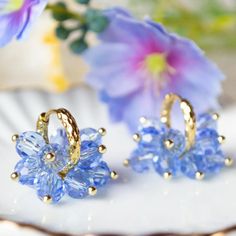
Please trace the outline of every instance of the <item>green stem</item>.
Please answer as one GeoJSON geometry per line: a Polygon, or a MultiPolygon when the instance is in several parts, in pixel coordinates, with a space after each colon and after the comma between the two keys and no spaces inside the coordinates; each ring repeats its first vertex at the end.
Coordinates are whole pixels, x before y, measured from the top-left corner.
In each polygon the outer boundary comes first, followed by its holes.
{"type": "Polygon", "coordinates": [[[48,10],[54,13],[62,14],[66,14],[70,16],[70,18],[78,21],[81,23],[84,23],[85,21],[84,16],[76,12],[73,12],[67,9],[65,9],[59,6],[53,4],[49,4],[46,6],[46,10],[48,10]]]}

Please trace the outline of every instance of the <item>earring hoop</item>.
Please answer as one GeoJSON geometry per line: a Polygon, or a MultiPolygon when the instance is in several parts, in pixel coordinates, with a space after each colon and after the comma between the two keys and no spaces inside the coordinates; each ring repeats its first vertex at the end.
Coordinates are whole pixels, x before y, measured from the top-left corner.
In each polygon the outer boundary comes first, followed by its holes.
{"type": "Polygon", "coordinates": [[[171,128],[171,113],[174,103],[178,101],[180,103],[180,107],[182,111],[184,119],[185,125],[186,148],[186,152],[187,151],[195,144],[196,130],[196,118],[193,107],[192,106],[187,100],[182,98],[181,96],[174,94],[167,94],[164,99],[161,112],[161,122],[165,124],[168,128],[171,128]]]}
{"type": "Polygon", "coordinates": [[[67,110],[63,108],[59,108],[61,109],[52,109],[45,113],[41,113],[41,114],[38,119],[36,127],[37,127],[37,132],[41,134],[43,137],[46,143],[49,143],[48,130],[49,123],[51,115],[56,114],[58,119],[60,120],[63,126],[66,131],[67,138],[69,142],[69,151],[70,159],[65,167],[58,174],[63,178],[67,175],[71,168],[72,169],[78,163],[80,156],[80,151],[81,147],[80,140],[80,132],[76,122],[74,118],[71,113],[67,110]]]}

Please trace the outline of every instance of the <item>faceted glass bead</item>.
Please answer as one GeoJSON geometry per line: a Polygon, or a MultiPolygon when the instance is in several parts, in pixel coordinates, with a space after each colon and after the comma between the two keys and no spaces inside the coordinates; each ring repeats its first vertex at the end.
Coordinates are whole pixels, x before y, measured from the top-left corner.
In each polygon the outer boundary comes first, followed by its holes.
{"type": "Polygon", "coordinates": [[[217,152],[213,154],[205,155],[199,155],[192,151],[188,153],[186,153],[181,162],[181,170],[184,174],[190,178],[194,179],[197,171],[203,172],[206,175],[210,175],[216,173],[218,173],[224,166],[225,159],[224,154],[220,151],[217,152]]]}
{"type": "Polygon", "coordinates": [[[28,159],[23,159],[18,162],[15,167],[15,173],[16,171],[19,175],[19,181],[21,184],[26,185],[32,186],[34,185],[34,181],[37,175],[41,168],[41,166],[40,159],[34,158],[26,158],[28,159]]]}
{"type": "Polygon", "coordinates": [[[80,168],[84,169],[88,169],[96,167],[99,163],[102,157],[102,153],[101,155],[98,151],[98,146],[95,142],[89,141],[82,141],[81,146],[81,152],[80,159],[78,165],[80,168]]]}
{"type": "Polygon", "coordinates": [[[65,129],[57,129],[57,130],[56,134],[51,136],[50,139],[50,143],[54,144],[58,144],[59,145],[63,148],[65,149],[68,148],[69,144],[69,143],[65,129]]]}
{"type": "Polygon", "coordinates": [[[204,129],[200,131],[199,131],[196,138],[195,151],[200,155],[210,155],[214,153],[218,150],[220,145],[218,139],[218,134],[215,130],[209,129],[204,129]]]}
{"type": "Polygon", "coordinates": [[[161,155],[179,156],[179,158],[184,151],[185,149],[185,137],[180,131],[172,129],[168,129],[161,137],[160,143],[161,145],[161,150],[157,152],[161,155]],[[169,140],[173,141],[173,147],[169,149],[165,146],[165,141],[166,141],[169,140]]]}
{"type": "Polygon", "coordinates": [[[195,152],[190,151],[186,153],[181,160],[181,170],[183,174],[192,179],[194,179],[196,178],[196,174],[198,171],[204,173],[205,175],[206,164],[204,160],[204,159],[203,155],[199,155],[194,153],[195,152]]]}
{"type": "Polygon", "coordinates": [[[139,144],[142,148],[146,148],[150,150],[155,150],[160,148],[160,140],[161,136],[160,131],[159,131],[153,127],[147,127],[149,128],[144,128],[139,131],[139,136],[140,134],[141,139],[139,143],[139,144]]]}
{"type": "Polygon", "coordinates": [[[218,151],[214,154],[206,155],[204,158],[204,160],[206,164],[205,172],[208,173],[218,173],[225,165],[225,157],[222,151],[218,151]]]}
{"type": "Polygon", "coordinates": [[[217,128],[217,124],[216,120],[213,119],[212,114],[206,113],[202,113],[204,114],[200,114],[197,119],[197,129],[204,129],[209,128],[207,129],[212,129],[216,130],[217,128]]]}
{"type": "Polygon", "coordinates": [[[102,140],[102,136],[100,135],[98,131],[92,128],[85,128],[87,129],[82,129],[80,132],[81,140],[84,141],[92,141],[99,145],[100,143],[101,145],[102,140]]]}
{"type": "Polygon", "coordinates": [[[110,170],[108,166],[105,162],[102,161],[96,168],[89,170],[89,174],[91,179],[92,179],[93,186],[98,187],[104,186],[110,179],[110,170]]]}
{"type": "Polygon", "coordinates": [[[69,161],[70,157],[69,156],[69,151],[68,153],[67,149],[63,149],[62,147],[57,144],[47,144],[49,145],[45,145],[38,154],[41,159],[43,162],[46,168],[53,171],[57,173],[61,171],[66,165],[69,161]],[[46,155],[50,153],[53,153],[55,156],[55,160],[51,161],[49,161],[46,159],[46,155]]]}
{"type": "Polygon", "coordinates": [[[87,172],[82,170],[77,169],[75,172],[75,170],[71,170],[65,178],[65,184],[66,190],[69,196],[73,198],[83,198],[87,196],[88,194],[88,188],[92,185],[89,180],[89,176],[87,172]]]}
{"type": "Polygon", "coordinates": [[[156,171],[158,173],[162,176],[165,174],[163,173],[171,173],[173,177],[175,177],[179,175],[180,171],[180,161],[179,156],[170,155],[168,152],[164,152],[161,154],[157,154],[153,159],[153,164],[156,171]]]}
{"type": "Polygon", "coordinates": [[[37,194],[42,201],[45,196],[49,196],[52,198],[52,202],[55,203],[59,201],[63,196],[65,193],[65,187],[63,181],[61,177],[55,173],[51,172],[42,171],[37,177],[35,180],[35,184],[37,189],[37,194]]]}
{"type": "Polygon", "coordinates": [[[141,173],[148,171],[152,165],[152,161],[155,155],[154,152],[148,152],[141,148],[137,149],[131,154],[129,161],[129,164],[134,171],[141,173]]]}
{"type": "Polygon", "coordinates": [[[39,151],[45,144],[45,142],[43,138],[39,133],[30,131],[28,132],[21,133],[16,143],[16,150],[19,155],[23,158],[36,157],[39,151]]]}

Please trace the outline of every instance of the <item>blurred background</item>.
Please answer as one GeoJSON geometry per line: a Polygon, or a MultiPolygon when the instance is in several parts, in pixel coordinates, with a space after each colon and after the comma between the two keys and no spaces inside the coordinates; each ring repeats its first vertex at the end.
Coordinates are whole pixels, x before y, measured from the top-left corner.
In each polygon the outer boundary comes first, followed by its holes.
{"type": "MultiPolygon", "coordinates": [[[[36,23],[27,39],[22,42],[12,42],[0,50],[0,145],[2,160],[0,167],[0,184],[5,191],[12,195],[2,194],[0,201],[0,209],[7,217],[32,222],[38,225],[49,226],[54,225],[65,231],[70,225],[74,231],[79,230],[76,218],[83,221],[81,230],[91,232],[103,225],[97,208],[91,208],[91,203],[78,205],[78,211],[73,204],[69,205],[66,212],[62,207],[57,211],[44,208],[39,203],[32,200],[32,194],[27,198],[23,189],[18,188],[10,182],[9,177],[17,158],[13,149],[9,144],[9,137],[13,132],[34,129],[35,119],[39,113],[59,104],[79,115],[81,128],[92,125],[96,127],[104,126],[111,130],[105,143],[110,147],[110,160],[114,166],[120,166],[121,174],[123,170],[121,158],[125,159],[130,152],[134,144],[127,133],[127,130],[118,125],[111,128],[104,107],[100,107],[97,96],[90,90],[77,89],[67,93],[70,89],[85,85],[85,78],[89,68],[80,56],[72,53],[66,43],[59,40],[55,35],[56,24],[46,11],[36,23]],[[64,221],[65,214],[75,213],[74,222],[64,221]],[[47,91],[44,93],[31,91],[31,89],[47,91]],[[76,214],[81,213],[88,216],[79,218],[76,214]],[[11,93],[5,91],[21,90],[11,93]],[[28,91],[22,93],[23,89],[28,91]],[[84,211],[79,207],[84,207],[84,211]],[[34,209],[44,209],[38,211],[34,209]],[[58,224],[57,219],[61,219],[58,224]]],[[[194,40],[219,67],[227,77],[223,84],[223,92],[219,102],[224,108],[236,103],[236,82],[235,78],[236,70],[236,0],[119,0],[92,0],[92,4],[101,9],[114,6],[125,6],[138,18],[149,16],[156,21],[164,24],[167,29],[180,35],[194,40]]],[[[219,184],[196,186],[198,185],[190,185],[189,195],[186,196],[185,191],[179,191],[179,185],[168,185],[164,184],[154,188],[146,186],[146,178],[135,179],[132,184],[138,184],[133,188],[126,184],[120,184],[121,189],[114,187],[112,191],[122,192],[124,201],[129,200],[127,210],[134,203],[133,199],[139,200],[138,195],[132,198],[128,194],[143,187],[143,194],[149,194],[151,189],[157,189],[157,199],[165,199],[179,210],[170,213],[177,218],[167,217],[165,204],[162,203],[164,215],[160,214],[160,221],[150,214],[144,215],[145,219],[142,215],[130,213],[134,216],[141,217],[144,226],[143,230],[149,227],[148,221],[167,222],[159,225],[163,228],[170,223],[176,223],[181,229],[187,226],[192,230],[196,219],[200,227],[205,227],[208,221],[212,224],[212,214],[220,221],[213,221],[213,227],[224,226],[235,223],[235,180],[235,169],[223,178],[218,178],[219,184]],[[206,199],[212,199],[212,189],[220,193],[215,195],[211,206],[206,199]],[[179,198],[172,194],[175,190],[179,194],[179,198]],[[181,210],[184,214],[179,216],[181,210]],[[182,193],[185,197],[180,197],[182,193]],[[199,200],[199,205],[195,204],[199,200]],[[226,191],[221,190],[225,187],[226,191]]],[[[225,132],[226,137],[230,136],[226,149],[231,154],[235,154],[235,133],[230,125],[235,121],[235,108],[231,111],[225,111],[223,121],[220,125],[225,132]]],[[[118,212],[127,207],[120,207],[117,200],[110,200],[108,195],[109,203],[103,202],[106,209],[117,207],[118,212]]],[[[112,214],[106,217],[117,226],[119,214],[112,214]]],[[[95,37],[91,36],[89,40],[92,45],[97,43],[95,37]]],[[[135,230],[141,228],[142,224],[138,226],[135,217],[134,224],[135,230]]],[[[126,183],[128,174],[124,172],[124,178],[120,181],[126,183]]],[[[73,4],[73,0],[65,0],[69,4],[73,4]]],[[[9,227],[20,230],[10,223],[9,227]]],[[[158,208],[155,214],[162,211],[158,208]]],[[[133,209],[138,208],[135,204],[133,209]]],[[[139,201],[143,203],[143,198],[139,201]]],[[[10,229],[6,228],[6,233],[10,229]]]]}
{"type": "MultiPolygon", "coordinates": [[[[133,14],[139,18],[146,16],[151,16],[155,21],[163,23],[168,29],[181,35],[192,39],[206,52],[207,56],[214,60],[220,68],[225,73],[227,80],[223,83],[224,93],[221,98],[221,104],[225,105],[229,105],[236,101],[236,95],[234,91],[236,84],[234,79],[236,55],[236,0],[149,0],[145,1],[135,0],[118,0],[114,1],[104,0],[95,0],[91,2],[97,7],[102,8],[118,5],[127,7],[133,14]]],[[[73,55],[65,44],[60,42],[54,35],[55,24],[46,11],[38,22],[26,42],[13,42],[1,50],[0,55],[0,89],[4,90],[20,88],[34,88],[46,90],[52,92],[63,92],[72,87],[82,85],[88,68],[84,61],[77,55],[73,55]]],[[[92,42],[96,43],[94,39],[90,38],[92,42]]]]}

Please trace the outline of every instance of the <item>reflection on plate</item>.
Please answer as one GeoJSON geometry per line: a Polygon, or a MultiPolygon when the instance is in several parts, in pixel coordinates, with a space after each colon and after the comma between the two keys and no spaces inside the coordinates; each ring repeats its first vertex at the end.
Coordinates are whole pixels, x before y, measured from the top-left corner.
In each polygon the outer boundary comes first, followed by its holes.
{"type": "MultiPolygon", "coordinates": [[[[120,124],[116,125],[110,123],[107,116],[106,108],[98,102],[95,94],[87,88],[81,87],[66,94],[54,95],[37,91],[26,91],[4,92],[0,93],[0,185],[1,189],[0,204],[0,217],[26,224],[32,224],[51,231],[75,234],[107,233],[146,234],[157,232],[179,232],[183,233],[202,232],[212,232],[236,224],[236,171],[235,167],[225,170],[214,178],[200,182],[184,178],[167,182],[153,172],[141,175],[123,167],[122,163],[128,156],[135,145],[124,126],[120,124]],[[9,176],[18,158],[9,137],[14,133],[35,129],[36,120],[39,114],[50,109],[64,107],[71,111],[76,118],[80,128],[87,127],[106,127],[108,133],[103,141],[109,149],[104,157],[111,167],[119,172],[120,178],[117,182],[113,182],[98,193],[96,197],[79,200],[66,199],[59,205],[46,205],[39,201],[32,190],[11,181],[9,176]]],[[[234,143],[236,135],[233,125],[236,118],[236,108],[232,107],[222,112],[219,124],[220,130],[228,139],[224,147],[226,153],[232,156],[236,149],[234,143]]],[[[5,221],[0,223],[0,233],[5,236],[18,234],[10,233],[9,227],[13,230],[19,230],[16,225],[5,221]]],[[[34,234],[31,229],[31,233],[24,232],[24,235],[44,235],[42,233],[34,234]]]]}

